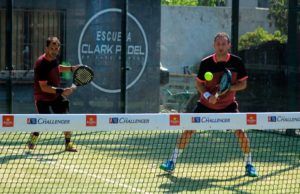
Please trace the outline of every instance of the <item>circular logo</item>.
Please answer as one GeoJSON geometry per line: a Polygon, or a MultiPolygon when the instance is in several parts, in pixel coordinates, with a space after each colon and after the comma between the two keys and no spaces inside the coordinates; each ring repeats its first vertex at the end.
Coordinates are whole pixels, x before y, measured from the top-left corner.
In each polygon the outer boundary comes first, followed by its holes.
{"type": "MultiPolygon", "coordinates": [[[[121,54],[121,10],[116,8],[112,8],[103,10],[95,14],[85,25],[80,35],[78,46],[78,59],[80,64],[88,65],[94,69],[95,77],[91,84],[96,88],[104,92],[111,93],[116,93],[120,92],[121,54]]],[[[144,71],[146,66],[148,55],[148,44],[145,32],[140,22],[131,14],[127,12],[127,23],[126,42],[127,46],[126,51],[127,79],[127,84],[126,88],[128,89],[138,82],[144,71]]]]}

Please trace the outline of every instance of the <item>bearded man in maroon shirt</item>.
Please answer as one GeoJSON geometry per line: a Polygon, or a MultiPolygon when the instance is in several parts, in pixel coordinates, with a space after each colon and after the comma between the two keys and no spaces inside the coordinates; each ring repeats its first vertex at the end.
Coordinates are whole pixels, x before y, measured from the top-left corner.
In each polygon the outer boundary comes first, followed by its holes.
{"type": "MultiPolygon", "coordinates": [[[[34,66],[34,92],[35,106],[38,113],[43,114],[49,114],[53,113],[58,114],[64,114],[68,113],[69,109],[69,102],[66,97],[72,94],[75,90],[75,88],[69,87],[64,88],[60,87],[60,72],[73,72],[81,65],[69,66],[60,65],[57,58],[59,54],[60,48],[60,40],[56,37],[49,37],[46,42],[45,53],[38,58],[34,66]]],[[[72,152],[77,152],[75,145],[71,140],[71,132],[69,131],[64,132],[65,138],[65,151],[72,152]]],[[[35,149],[37,141],[39,136],[39,132],[34,132],[30,134],[30,138],[27,144],[29,149],[35,149]]]]}

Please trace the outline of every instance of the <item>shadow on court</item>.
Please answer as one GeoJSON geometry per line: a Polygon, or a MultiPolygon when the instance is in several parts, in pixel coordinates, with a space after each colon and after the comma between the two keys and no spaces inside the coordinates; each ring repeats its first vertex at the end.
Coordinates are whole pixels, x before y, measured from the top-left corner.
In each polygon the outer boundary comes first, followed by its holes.
{"type": "MultiPolygon", "coordinates": [[[[118,157],[132,159],[157,160],[158,164],[169,158],[176,144],[176,140],[183,131],[141,131],[137,132],[133,131],[120,131],[118,132],[77,132],[73,134],[72,138],[78,146],[79,150],[89,150],[97,154],[105,154],[118,157]]],[[[192,138],[189,144],[177,161],[181,163],[211,164],[229,162],[238,160],[242,162],[243,156],[237,139],[232,131],[198,131],[192,138]]],[[[281,163],[292,165],[299,163],[300,144],[299,137],[294,137],[286,136],[274,133],[258,131],[247,131],[250,140],[253,159],[254,162],[281,163]]],[[[6,153],[5,149],[23,149],[23,144],[26,152],[26,142],[28,138],[28,133],[22,133],[21,135],[9,134],[0,135],[0,144],[1,148],[0,162],[9,159],[20,159],[26,157],[23,154],[7,153],[7,156],[1,156],[6,153]],[[3,159],[5,157],[8,159],[3,159]]],[[[41,133],[37,146],[48,146],[48,150],[56,151],[52,146],[64,146],[64,138],[61,132],[55,133],[41,133]]]]}
{"type": "Polygon", "coordinates": [[[227,179],[194,179],[186,177],[177,177],[170,174],[163,174],[158,176],[162,177],[161,176],[165,177],[169,179],[169,183],[164,183],[159,186],[159,188],[165,190],[165,193],[174,193],[195,192],[208,189],[213,192],[213,191],[217,192],[221,190],[226,191],[224,190],[236,192],[237,193],[250,194],[250,192],[246,192],[241,190],[236,187],[221,186],[220,182],[223,182],[223,185],[226,185],[226,182],[233,181],[243,178],[245,177],[243,176],[238,176],[233,178],[227,179]]]}
{"type": "MultiPolygon", "coordinates": [[[[9,162],[13,160],[28,159],[33,159],[37,161],[42,163],[45,162],[55,162],[58,160],[54,158],[47,158],[50,156],[58,155],[64,153],[65,153],[65,151],[61,151],[49,153],[32,153],[35,151],[29,151],[24,148],[24,149],[23,153],[18,154],[12,153],[11,154],[8,150],[5,154],[4,152],[4,156],[0,156],[0,164],[4,164],[9,162]]],[[[0,154],[3,155],[3,153],[0,154]]]]}
{"type": "Polygon", "coordinates": [[[165,190],[165,193],[173,193],[190,192],[194,192],[208,189],[211,191],[230,191],[235,193],[250,194],[251,192],[241,190],[240,188],[265,180],[274,176],[280,175],[300,167],[300,164],[296,165],[290,166],[283,169],[277,170],[261,176],[253,178],[245,178],[245,176],[237,176],[232,178],[226,179],[194,179],[187,177],[177,177],[167,173],[156,176],[159,177],[164,177],[170,180],[166,183],[163,183],[158,187],[165,190]],[[225,186],[227,182],[233,182],[234,180],[237,184],[225,186]]]}

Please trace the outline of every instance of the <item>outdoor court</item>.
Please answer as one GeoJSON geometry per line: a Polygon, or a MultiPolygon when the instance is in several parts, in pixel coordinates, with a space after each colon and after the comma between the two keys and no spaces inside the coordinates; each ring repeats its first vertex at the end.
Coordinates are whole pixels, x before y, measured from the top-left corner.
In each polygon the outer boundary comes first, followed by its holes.
{"type": "Polygon", "coordinates": [[[179,160],[174,174],[167,174],[159,169],[159,164],[168,157],[178,135],[180,131],[151,131],[143,131],[136,132],[130,131],[124,132],[89,132],[73,134],[79,153],[68,153],[64,152],[62,133],[46,133],[42,134],[36,150],[30,152],[24,147],[29,134],[21,133],[7,133],[1,134],[0,147],[1,152],[0,161],[1,167],[0,171],[1,179],[6,181],[0,183],[0,193],[195,193],[298,193],[300,189],[300,165],[299,161],[300,145],[299,137],[290,137],[275,133],[259,131],[248,131],[250,136],[254,163],[259,173],[259,177],[253,178],[245,177],[243,159],[237,142],[232,131],[199,131],[194,137],[190,145],[184,152],[179,160]]]}

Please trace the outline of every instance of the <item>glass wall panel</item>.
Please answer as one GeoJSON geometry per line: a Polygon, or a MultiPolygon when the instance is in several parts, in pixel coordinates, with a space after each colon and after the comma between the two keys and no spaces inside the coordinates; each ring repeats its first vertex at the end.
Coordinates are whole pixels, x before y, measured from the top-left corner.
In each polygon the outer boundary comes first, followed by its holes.
{"type": "Polygon", "coordinates": [[[6,79],[5,71],[6,55],[5,51],[6,39],[6,1],[0,1],[0,70],[1,74],[0,79],[0,111],[5,113],[9,112],[7,104],[7,94],[6,79]]]}
{"type": "MultiPolygon", "coordinates": [[[[60,39],[61,45],[59,59],[60,63],[72,65],[81,64],[88,65],[94,70],[95,76],[92,83],[79,89],[70,97],[72,113],[91,112],[101,112],[105,113],[120,112],[120,97],[121,41],[122,1],[100,0],[85,1],[75,0],[59,0],[41,2],[37,0],[27,1],[15,0],[13,6],[13,26],[12,58],[13,72],[12,76],[13,104],[13,112],[22,113],[34,113],[33,92],[33,71],[35,62],[45,51],[46,39],[51,36],[55,36],[60,39]]],[[[143,1],[134,0],[128,1],[127,32],[126,36],[127,48],[126,56],[127,60],[127,111],[132,112],[159,112],[159,72],[160,50],[160,0],[153,1],[149,0],[143,1]]],[[[5,28],[6,20],[5,15],[6,11],[4,2],[0,3],[1,33],[0,68],[7,74],[5,70],[5,28]]],[[[66,87],[72,83],[72,77],[70,73],[62,73],[62,86],[66,87]]]]}

